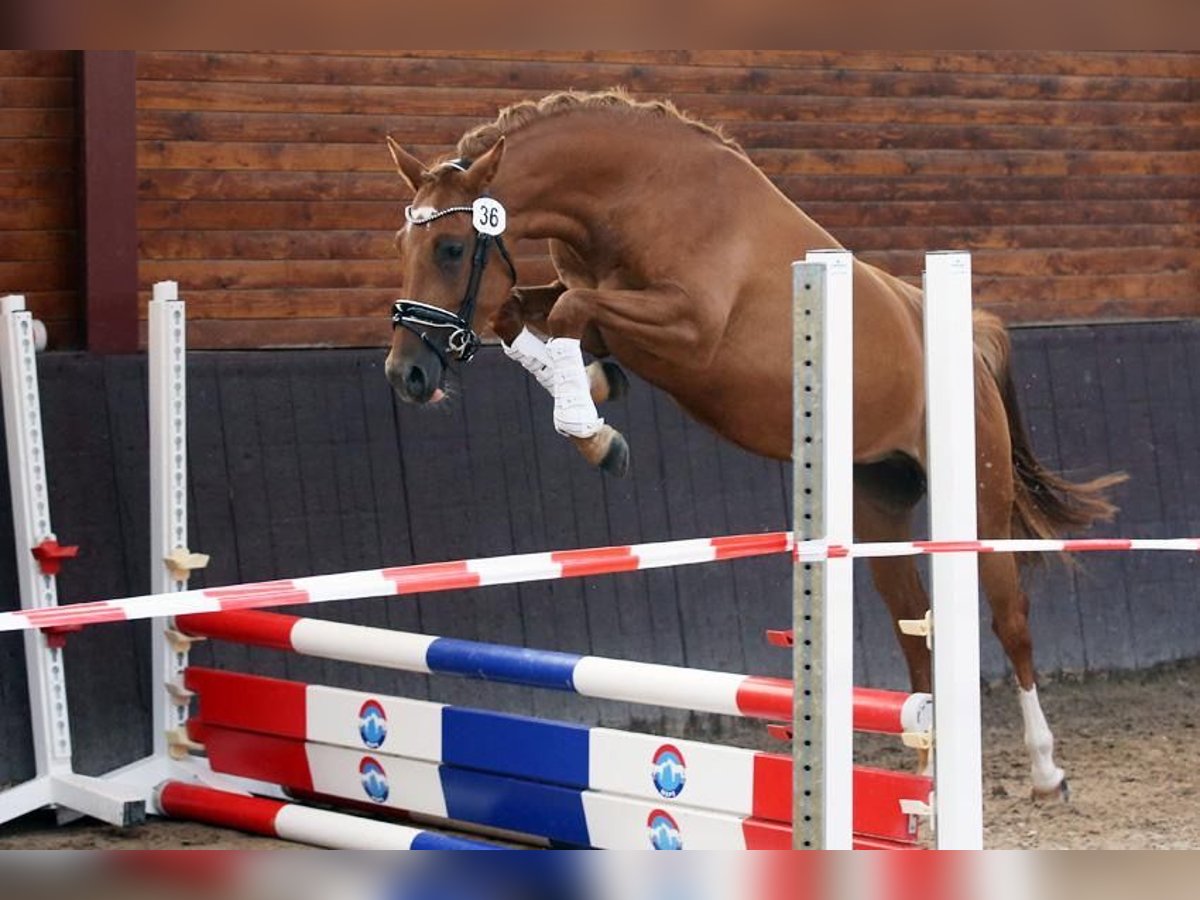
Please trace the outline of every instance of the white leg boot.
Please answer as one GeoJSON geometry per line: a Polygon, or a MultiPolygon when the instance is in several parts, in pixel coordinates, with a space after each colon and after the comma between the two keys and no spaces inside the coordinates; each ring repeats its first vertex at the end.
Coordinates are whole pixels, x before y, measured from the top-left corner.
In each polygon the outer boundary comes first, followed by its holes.
{"type": "Polygon", "coordinates": [[[554,374],[547,345],[525,327],[514,340],[511,345],[501,342],[502,348],[506,356],[520,364],[535,377],[539,384],[550,394],[554,396],[554,374]]]}
{"type": "Polygon", "coordinates": [[[1065,773],[1053,760],[1054,739],[1040,705],[1036,686],[1027,691],[1018,687],[1020,706],[1024,722],[1024,740],[1030,754],[1033,791],[1035,796],[1045,796],[1063,792],[1065,773]]]}
{"type": "Polygon", "coordinates": [[[604,427],[604,420],[599,416],[591,396],[590,383],[584,364],[579,340],[570,338],[552,338],[544,345],[548,353],[553,374],[553,394],[555,399],[554,425],[557,432],[565,436],[577,438],[591,438],[604,427]]]}

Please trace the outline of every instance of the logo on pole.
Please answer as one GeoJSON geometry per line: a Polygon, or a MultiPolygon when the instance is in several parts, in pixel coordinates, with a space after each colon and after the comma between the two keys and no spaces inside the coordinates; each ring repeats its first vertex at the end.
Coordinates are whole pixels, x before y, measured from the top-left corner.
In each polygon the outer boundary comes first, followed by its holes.
{"type": "Polygon", "coordinates": [[[390,792],[387,775],[381,764],[375,759],[369,756],[362,759],[359,766],[360,778],[363,789],[370,800],[377,803],[382,803],[386,801],[390,792]]]}
{"type": "Polygon", "coordinates": [[[682,752],[676,747],[667,743],[657,749],[652,760],[652,778],[655,788],[661,796],[667,799],[675,799],[682,791],[686,782],[686,765],[682,752]]]}
{"type": "Polygon", "coordinates": [[[648,836],[652,848],[656,850],[681,850],[683,846],[682,838],[678,824],[669,813],[660,809],[654,809],[650,814],[647,821],[648,836]]]}
{"type": "Polygon", "coordinates": [[[378,749],[385,741],[388,731],[387,716],[381,704],[373,698],[364,702],[359,712],[359,733],[364,745],[371,749],[378,749]]]}

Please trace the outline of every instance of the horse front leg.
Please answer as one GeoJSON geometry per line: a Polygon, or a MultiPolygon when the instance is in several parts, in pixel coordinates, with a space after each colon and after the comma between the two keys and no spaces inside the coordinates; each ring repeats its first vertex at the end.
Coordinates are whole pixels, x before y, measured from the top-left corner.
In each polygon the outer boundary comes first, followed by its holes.
{"type": "Polygon", "coordinates": [[[489,323],[492,331],[500,338],[502,349],[506,356],[521,365],[553,396],[554,390],[549,355],[544,342],[526,326],[526,316],[521,293],[515,290],[512,294],[492,317],[489,323]]]}
{"type": "Polygon", "coordinates": [[[594,363],[589,367],[584,367],[580,337],[558,336],[549,339],[544,345],[552,384],[550,389],[554,399],[554,428],[561,434],[569,438],[589,463],[612,475],[623,477],[628,471],[629,451],[626,439],[598,415],[596,393],[602,393],[605,400],[608,394],[608,382],[601,369],[594,363]],[[599,383],[590,373],[600,371],[599,383]]]}
{"type": "Polygon", "coordinates": [[[639,290],[569,289],[559,297],[546,319],[551,338],[545,343],[554,375],[555,429],[572,440],[586,460],[613,474],[622,475],[627,470],[629,451],[626,439],[599,416],[589,389],[590,381],[582,359],[582,345],[589,332],[620,334],[623,339],[647,348],[664,360],[676,361],[680,365],[702,369],[712,357],[722,323],[710,321],[713,304],[702,304],[676,284],[639,290]]]}
{"type": "MultiPolygon", "coordinates": [[[[560,281],[549,285],[516,288],[510,297],[493,316],[490,323],[492,330],[500,337],[504,353],[531,373],[547,392],[554,396],[553,379],[549,354],[544,340],[537,332],[547,332],[546,320],[554,304],[566,288],[560,281]]],[[[628,391],[628,379],[617,364],[608,360],[596,360],[586,367],[592,400],[596,404],[622,398],[628,391]]],[[[585,338],[583,347],[595,355],[608,352],[602,343],[590,342],[585,338]]]]}

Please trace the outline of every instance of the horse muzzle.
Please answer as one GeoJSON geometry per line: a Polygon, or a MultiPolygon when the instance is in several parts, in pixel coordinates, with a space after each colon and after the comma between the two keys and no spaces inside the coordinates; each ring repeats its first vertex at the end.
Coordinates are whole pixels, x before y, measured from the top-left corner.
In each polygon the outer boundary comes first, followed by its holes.
{"type": "Polygon", "coordinates": [[[419,359],[405,359],[394,350],[389,355],[385,364],[385,374],[395,393],[403,402],[414,404],[436,403],[443,398],[444,392],[441,387],[444,371],[441,361],[433,353],[421,353],[419,359]]]}

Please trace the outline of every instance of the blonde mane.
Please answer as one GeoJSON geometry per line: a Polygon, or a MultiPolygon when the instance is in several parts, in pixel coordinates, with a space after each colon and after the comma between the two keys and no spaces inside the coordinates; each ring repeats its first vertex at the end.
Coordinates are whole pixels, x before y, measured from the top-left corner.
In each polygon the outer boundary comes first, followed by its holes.
{"type": "Polygon", "coordinates": [[[617,88],[598,92],[561,91],[550,94],[538,100],[522,101],[502,110],[495,121],[477,127],[465,133],[456,145],[459,157],[469,159],[477,158],[491,148],[501,136],[508,135],[538,121],[583,111],[601,111],[621,115],[637,116],[676,121],[727,146],[744,156],[746,151],[719,129],[698,120],[679,110],[671,101],[661,100],[640,101],[633,98],[624,89],[617,88]]]}

